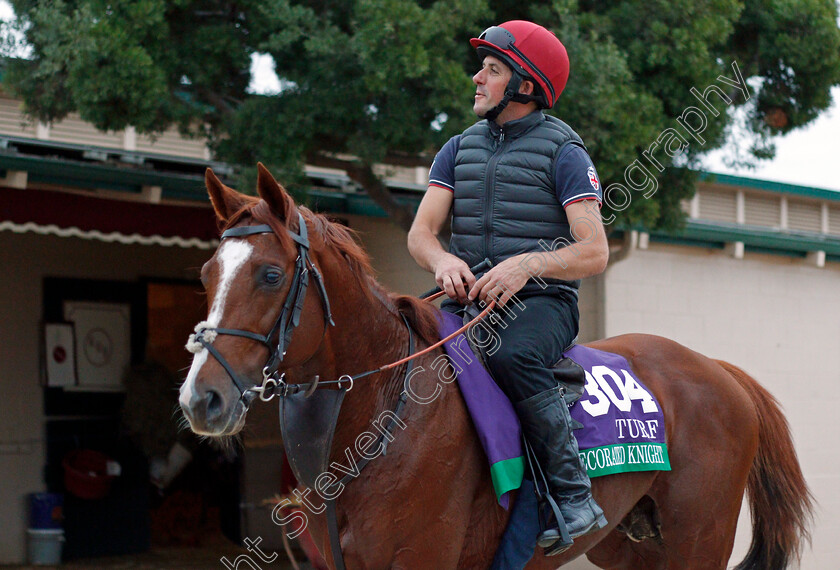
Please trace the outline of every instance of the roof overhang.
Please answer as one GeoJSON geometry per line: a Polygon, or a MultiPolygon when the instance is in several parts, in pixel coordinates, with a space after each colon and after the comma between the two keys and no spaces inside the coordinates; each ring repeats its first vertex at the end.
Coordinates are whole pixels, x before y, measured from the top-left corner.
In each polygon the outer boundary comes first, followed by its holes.
{"type": "Polygon", "coordinates": [[[219,162],[11,136],[0,134],[0,231],[42,234],[118,243],[213,249],[218,245],[218,233],[204,182],[204,173],[209,166],[224,180],[233,174],[232,167],[219,162]]]}
{"type": "Polygon", "coordinates": [[[7,179],[7,185],[22,187],[51,187],[63,189],[102,190],[121,192],[151,201],[168,200],[208,201],[203,176],[209,166],[224,180],[233,175],[233,169],[224,163],[154,154],[0,135],[0,179],[7,179]],[[11,174],[14,178],[15,182],[9,180],[11,174]]]}
{"type": "Polygon", "coordinates": [[[208,249],[214,249],[218,244],[218,230],[215,223],[215,214],[209,206],[189,206],[109,199],[97,196],[48,190],[1,188],[0,193],[0,231],[69,237],[113,243],[208,249]]]}

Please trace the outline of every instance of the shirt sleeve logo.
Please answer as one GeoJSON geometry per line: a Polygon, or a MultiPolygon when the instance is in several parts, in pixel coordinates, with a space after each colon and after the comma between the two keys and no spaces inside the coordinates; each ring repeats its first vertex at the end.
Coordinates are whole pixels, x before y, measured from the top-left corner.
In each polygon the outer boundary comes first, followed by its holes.
{"type": "Polygon", "coordinates": [[[590,166],[587,171],[588,178],[595,191],[599,191],[600,187],[600,183],[596,172],[594,167],[590,166]]]}

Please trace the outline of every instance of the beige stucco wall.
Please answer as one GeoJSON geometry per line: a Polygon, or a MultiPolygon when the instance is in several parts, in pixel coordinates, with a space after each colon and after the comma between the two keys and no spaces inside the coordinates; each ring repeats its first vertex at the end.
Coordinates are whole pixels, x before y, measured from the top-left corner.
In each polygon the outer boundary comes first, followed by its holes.
{"type": "Polygon", "coordinates": [[[349,227],[358,232],[371,259],[379,281],[389,289],[397,293],[418,295],[435,286],[433,275],[421,269],[409,254],[407,247],[407,233],[386,219],[342,214],[341,217],[347,220],[349,227]]]}
{"type": "MultiPolygon", "coordinates": [[[[817,570],[836,567],[840,552],[840,492],[840,445],[836,440],[837,416],[840,397],[840,264],[829,263],[822,269],[806,265],[802,259],[746,253],[744,260],[734,259],[717,250],[652,244],[648,250],[635,250],[628,259],[610,267],[604,278],[606,337],[636,331],[666,336],[711,357],[723,359],[742,367],[769,389],[781,402],[792,430],[804,473],[819,505],[813,530],[813,548],[803,556],[802,569],[817,570]]],[[[732,563],[740,561],[747,550],[751,533],[746,507],[742,512],[732,563]]],[[[576,562],[573,568],[593,568],[586,562],[576,562]]]]}
{"type": "Polygon", "coordinates": [[[42,470],[45,459],[43,410],[39,366],[42,312],[42,285],[44,276],[127,281],[149,276],[164,278],[197,279],[198,270],[211,253],[203,250],[146,246],[126,246],[69,238],[0,232],[0,310],[3,316],[0,331],[0,464],[0,503],[2,526],[0,534],[0,563],[19,563],[25,559],[25,532],[27,520],[26,494],[44,490],[42,470]]]}

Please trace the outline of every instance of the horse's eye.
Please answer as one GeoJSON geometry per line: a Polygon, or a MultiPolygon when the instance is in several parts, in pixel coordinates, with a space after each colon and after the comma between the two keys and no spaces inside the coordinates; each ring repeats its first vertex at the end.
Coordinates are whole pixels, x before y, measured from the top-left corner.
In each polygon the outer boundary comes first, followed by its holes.
{"type": "Polygon", "coordinates": [[[272,265],[264,265],[260,273],[262,274],[260,278],[265,286],[275,288],[282,284],[285,278],[283,274],[283,270],[272,265]]]}

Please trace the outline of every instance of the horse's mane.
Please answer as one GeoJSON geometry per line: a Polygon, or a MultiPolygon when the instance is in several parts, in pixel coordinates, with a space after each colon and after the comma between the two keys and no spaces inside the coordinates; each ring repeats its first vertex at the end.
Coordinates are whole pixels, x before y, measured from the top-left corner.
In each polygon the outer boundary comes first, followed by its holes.
{"type": "MultiPolygon", "coordinates": [[[[415,332],[427,343],[431,344],[439,340],[439,332],[438,309],[429,303],[411,295],[400,295],[390,292],[376,280],[369,256],[360,244],[357,232],[341,224],[330,221],[326,216],[312,212],[308,208],[296,206],[291,197],[286,194],[286,212],[300,212],[315,232],[324,242],[325,246],[335,249],[344,257],[363,289],[376,297],[388,299],[394,306],[389,309],[395,309],[405,315],[415,332]]],[[[224,223],[222,230],[228,229],[241,222],[243,218],[250,216],[257,222],[269,225],[285,246],[292,246],[292,241],[287,230],[298,231],[298,216],[291,215],[282,220],[275,216],[266,201],[256,198],[250,197],[244,206],[224,223]]]]}

